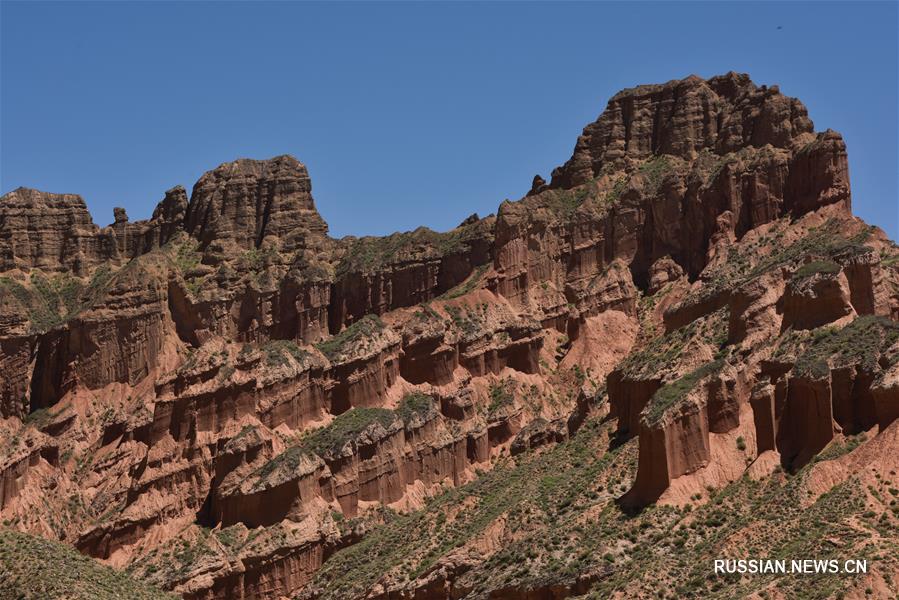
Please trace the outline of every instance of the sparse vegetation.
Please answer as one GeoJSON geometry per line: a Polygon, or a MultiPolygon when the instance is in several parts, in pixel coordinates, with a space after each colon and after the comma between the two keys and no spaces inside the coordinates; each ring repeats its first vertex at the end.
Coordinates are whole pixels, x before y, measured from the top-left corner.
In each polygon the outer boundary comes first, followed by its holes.
{"type": "Polygon", "coordinates": [[[591,589],[582,597],[596,600],[640,589],[648,596],[723,599],[748,596],[775,583],[791,598],[831,597],[856,580],[845,574],[797,577],[709,578],[708,565],[714,558],[739,550],[778,558],[808,555],[841,558],[871,557],[873,551],[853,545],[867,535],[851,526],[852,518],[865,512],[864,503],[853,480],[839,485],[808,506],[801,503],[807,470],[789,478],[781,473],[763,482],[745,477],[720,489],[692,496],[704,503],[684,509],[655,505],[635,513],[619,509],[606,487],[614,489],[616,494],[632,480],[636,462],[636,440],[609,450],[611,424],[590,421],[571,439],[541,453],[527,453],[503,462],[471,484],[447,491],[429,501],[424,509],[399,516],[374,529],[359,543],[342,550],[326,562],[313,583],[322,600],[361,597],[379,580],[413,581],[455,550],[491,534],[491,525],[502,522],[500,546],[458,580],[475,598],[501,588],[536,590],[568,584],[586,573],[596,573],[591,589]]]}
{"type": "Polygon", "coordinates": [[[422,227],[410,232],[395,233],[384,237],[365,237],[354,240],[336,268],[337,277],[345,277],[351,273],[364,273],[373,271],[386,265],[401,262],[415,258],[434,258],[463,252],[471,241],[481,235],[478,223],[457,228],[449,232],[441,233],[422,227]]]}
{"type": "MultiPolygon", "coordinates": [[[[899,468],[878,454],[891,451],[891,390],[899,357],[899,323],[862,312],[890,313],[899,294],[898,249],[850,217],[842,164],[795,164],[796,149],[812,137],[801,106],[734,73],[701,84],[696,78],[641,89],[639,99],[615,98],[608,116],[584,130],[573,159],[519,202],[503,202],[497,218],[472,216],[446,234],[423,228],[382,237],[332,239],[314,211],[306,171],[290,157],[225,164],[202,179],[188,203],[180,189],[145,223],[97,230],[80,218],[11,236],[0,287],[8,376],[3,385],[4,529],[0,530],[0,598],[167,598],[128,579],[129,574],[190,596],[291,596],[329,600],[446,595],[470,598],[816,599],[895,594],[899,560],[899,468]],[[869,559],[877,573],[865,579],[848,574],[717,576],[710,567],[716,557],[869,559]],[[125,574],[9,528],[40,533],[129,566],[125,574]],[[80,257],[49,256],[25,247],[46,236],[77,237],[80,257]],[[833,323],[802,332],[819,314],[833,323]]],[[[807,153],[825,140],[843,148],[829,133],[798,152],[807,153]]],[[[12,217],[23,211],[13,193],[12,217]]]]}
{"type": "Polygon", "coordinates": [[[385,328],[384,323],[377,316],[369,314],[365,316],[329,339],[319,343],[315,346],[330,360],[335,360],[347,352],[349,346],[356,345],[371,338],[371,337],[385,328]]]}
{"type": "Polygon", "coordinates": [[[833,460],[851,452],[866,440],[866,436],[863,432],[857,435],[849,436],[841,441],[835,441],[814,457],[813,462],[833,460]]]}
{"type": "Polygon", "coordinates": [[[650,424],[659,422],[669,410],[678,405],[695,386],[703,379],[720,371],[724,364],[724,359],[718,359],[707,363],[670,383],[664,385],[656,391],[644,410],[643,417],[650,424]]]}
{"type": "Polygon", "coordinates": [[[657,194],[666,176],[673,170],[673,166],[669,157],[665,155],[658,155],[650,159],[641,165],[639,171],[647,180],[649,193],[653,194],[657,194]]]}
{"type": "MultiPolygon", "coordinates": [[[[397,419],[397,415],[391,410],[380,408],[373,408],[357,407],[349,410],[339,415],[327,426],[313,431],[301,438],[300,445],[303,449],[322,455],[338,451],[347,443],[354,439],[371,425],[378,424],[386,428],[391,426],[397,419]]],[[[417,403],[418,399],[412,402],[417,403]]]]}
{"type": "MultiPolygon", "coordinates": [[[[592,424],[590,433],[541,455],[527,453],[518,464],[507,461],[471,484],[450,490],[431,500],[425,509],[397,517],[326,563],[318,581],[327,584],[326,598],[355,597],[387,572],[399,572],[412,579],[425,572],[445,554],[477,537],[500,515],[507,514],[525,536],[507,550],[502,550],[478,567],[477,579],[473,582],[478,590],[485,591],[488,578],[504,579],[524,564],[535,578],[549,575],[554,581],[565,577],[564,568],[555,573],[549,569],[558,565],[535,562],[538,555],[532,551],[545,545],[535,543],[536,532],[527,535],[524,519],[529,516],[531,529],[541,527],[557,518],[566,520],[594,504],[590,483],[597,474],[627,454],[630,460],[636,456],[622,449],[609,453],[597,453],[592,444],[598,431],[592,424]],[[456,513],[453,507],[468,503],[472,509],[456,513]],[[551,512],[544,515],[542,507],[547,507],[551,512]],[[574,477],[559,477],[563,472],[574,477]]],[[[559,568],[567,564],[587,567],[590,557],[572,550],[559,568]]],[[[558,552],[564,556],[565,550],[560,547],[558,552]]]]}
{"type": "Polygon", "coordinates": [[[304,365],[309,357],[309,352],[301,348],[293,340],[272,340],[265,343],[261,348],[265,355],[265,364],[270,367],[282,366],[288,363],[288,356],[292,357],[299,365],[304,365]]]}
{"type": "Polygon", "coordinates": [[[570,218],[574,213],[593,193],[595,189],[594,184],[590,182],[579,187],[571,189],[555,189],[550,191],[545,194],[546,203],[549,208],[563,218],[570,218]]]}
{"type": "Polygon", "coordinates": [[[226,443],[224,447],[224,451],[229,451],[238,446],[242,440],[258,429],[255,425],[246,425],[241,428],[241,430],[226,443]]]}
{"type": "Polygon", "coordinates": [[[799,279],[803,279],[817,275],[831,275],[839,273],[841,269],[840,265],[830,260],[816,260],[803,265],[795,271],[794,276],[799,279]]]}
{"type": "Polygon", "coordinates": [[[719,350],[725,347],[727,340],[728,310],[724,308],[716,311],[703,320],[694,321],[685,326],[653,339],[641,349],[629,354],[619,367],[624,374],[635,379],[655,377],[661,377],[679,361],[687,345],[692,339],[699,338],[719,350]]]}
{"type": "Polygon", "coordinates": [[[159,591],[148,585],[137,581],[78,552],[70,546],[57,542],[6,529],[0,529],[0,597],[24,600],[45,600],[55,598],[64,598],[74,600],[118,600],[124,598],[139,600],[175,600],[176,596],[159,591]]]}
{"type": "Polygon", "coordinates": [[[467,305],[458,306],[454,305],[450,305],[444,307],[449,314],[453,325],[461,332],[463,339],[470,341],[479,337],[485,333],[483,327],[485,320],[486,307],[482,310],[478,310],[478,307],[467,305]]]}
{"type": "Polygon", "coordinates": [[[899,324],[882,317],[867,315],[856,319],[842,329],[823,327],[813,331],[803,350],[796,360],[794,374],[820,379],[828,377],[831,367],[844,366],[849,364],[858,365],[872,372],[879,368],[878,361],[884,352],[899,340],[899,324]]]}
{"type": "Polygon", "coordinates": [[[24,424],[29,424],[39,429],[52,421],[58,415],[60,411],[54,410],[54,407],[45,407],[33,411],[26,416],[24,420],[24,424]]]}
{"type": "Polygon", "coordinates": [[[486,271],[490,265],[484,264],[476,267],[468,278],[460,284],[449,290],[437,299],[447,300],[454,299],[465,295],[476,289],[486,271]]]}
{"type": "Polygon", "coordinates": [[[187,237],[171,243],[174,250],[174,261],[177,267],[182,273],[186,273],[197,267],[200,263],[202,256],[199,250],[199,244],[196,240],[187,237]]]}
{"type": "Polygon", "coordinates": [[[289,475],[295,472],[303,461],[309,454],[309,449],[303,446],[292,446],[262,465],[260,468],[250,475],[250,479],[254,481],[254,487],[259,488],[263,487],[275,474],[282,474],[289,475]]]}
{"type": "Polygon", "coordinates": [[[487,413],[488,417],[495,414],[505,407],[512,405],[514,401],[514,397],[510,387],[515,384],[509,381],[504,380],[492,385],[489,390],[490,402],[487,409],[487,413]]]}
{"type": "Polygon", "coordinates": [[[434,398],[428,395],[418,392],[414,392],[405,395],[402,400],[396,411],[397,416],[406,424],[419,417],[425,416],[437,410],[437,404],[434,398]]]}
{"type": "Polygon", "coordinates": [[[44,332],[65,322],[93,304],[101,295],[111,276],[109,267],[103,266],[97,269],[87,285],[68,273],[47,276],[38,271],[33,271],[29,277],[28,286],[10,277],[0,277],[0,293],[9,293],[20,303],[28,315],[32,331],[44,332]]]}
{"type": "Polygon", "coordinates": [[[274,263],[278,262],[279,257],[277,249],[273,246],[268,245],[260,248],[252,248],[246,251],[239,259],[239,266],[253,273],[257,273],[274,263]]]}
{"type": "Polygon", "coordinates": [[[810,228],[806,235],[789,244],[781,244],[785,223],[780,222],[772,230],[771,238],[763,238],[739,247],[730,247],[726,262],[703,274],[703,286],[700,292],[692,295],[683,302],[682,306],[698,304],[715,297],[724,290],[733,289],[744,283],[779,268],[788,267],[797,269],[799,279],[819,272],[827,274],[832,272],[834,268],[856,257],[870,253],[871,249],[864,244],[870,236],[870,231],[865,229],[848,236],[839,221],[831,219],[819,227],[810,228]],[[803,261],[810,257],[811,261],[804,265],[803,261]]]}
{"type": "Polygon", "coordinates": [[[617,179],[610,190],[608,191],[603,199],[603,205],[607,208],[613,206],[617,203],[624,192],[627,186],[628,179],[623,176],[617,179]]]}

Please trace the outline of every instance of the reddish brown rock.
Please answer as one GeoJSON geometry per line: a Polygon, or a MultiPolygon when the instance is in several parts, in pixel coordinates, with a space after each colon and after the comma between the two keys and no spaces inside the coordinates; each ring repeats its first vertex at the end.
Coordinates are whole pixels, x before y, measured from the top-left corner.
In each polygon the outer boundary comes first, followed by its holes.
{"type": "MultiPolygon", "coordinates": [[[[472,216],[444,234],[424,228],[384,237],[331,239],[314,204],[307,168],[290,156],[225,163],[201,177],[189,198],[181,186],[170,189],[147,221],[130,222],[124,209],[115,208],[109,227],[95,227],[80,197],[18,189],[2,197],[0,214],[0,427],[38,441],[24,448],[0,448],[0,513],[18,528],[53,536],[190,599],[296,597],[340,546],[357,542],[387,511],[422,508],[428,496],[478,477],[480,470],[528,459],[608,415],[621,443],[638,452],[636,479],[609,481],[607,491],[632,483],[624,503],[674,502],[742,476],[757,456],[795,470],[840,436],[883,431],[899,419],[895,361],[899,332],[885,317],[899,313],[895,246],[851,216],[846,148],[838,133],[816,133],[801,102],[732,72],[705,81],[696,77],[622,91],[578,140],[571,159],[546,182],[537,176],[524,199],[502,202],[495,217],[472,216]],[[165,547],[193,549],[162,556],[165,547]]],[[[466,574],[481,567],[500,542],[486,537],[442,556],[406,582],[385,577],[365,597],[431,597],[468,594],[466,574]]],[[[499,583],[485,593],[498,598],[583,596],[606,571],[588,571],[557,582],[499,583]]]]}
{"type": "Polygon", "coordinates": [[[705,81],[696,76],[657,85],[643,85],[620,92],[613,97],[599,119],[585,129],[576,146],[572,159],[553,173],[552,186],[568,187],[581,184],[598,175],[606,164],[626,158],[645,158],[653,154],[668,154],[689,159],[695,158],[702,149],[711,149],[722,155],[746,147],[761,147],[769,144],[778,148],[788,148],[795,137],[814,130],[805,108],[798,100],[782,96],[777,87],[756,86],[747,75],[731,73],[705,81]]]}
{"type": "Polygon", "coordinates": [[[114,382],[136,385],[153,371],[162,352],[166,338],[171,332],[167,304],[166,267],[152,261],[132,263],[112,277],[101,292],[95,304],[61,327],[42,336],[38,344],[31,387],[31,409],[53,405],[68,389],[80,384],[89,389],[96,389],[114,382]]]}
{"type": "Polygon", "coordinates": [[[648,292],[654,294],[663,289],[666,285],[679,279],[684,275],[683,268],[669,257],[665,256],[654,262],[650,268],[650,278],[648,292]]]}
{"type": "Polygon", "coordinates": [[[792,327],[796,329],[812,329],[821,325],[835,321],[854,312],[851,302],[849,284],[839,266],[823,263],[821,267],[817,267],[817,263],[811,263],[804,268],[812,268],[811,272],[798,271],[791,280],[781,301],[785,327],[792,327]]]}
{"type": "Polygon", "coordinates": [[[58,449],[48,437],[28,431],[23,437],[20,432],[15,434],[6,427],[2,429],[3,435],[9,435],[12,442],[0,455],[0,511],[12,503],[22,490],[27,486],[31,471],[36,468],[42,463],[52,466],[58,466],[58,449]]]}
{"type": "Polygon", "coordinates": [[[108,228],[113,230],[117,252],[125,260],[135,258],[163,246],[175,237],[179,231],[183,231],[188,202],[187,194],[183,187],[177,186],[165,192],[164,198],[154,210],[151,219],[130,223],[124,208],[116,208],[114,212],[114,223],[108,228]]]}
{"type": "Polygon", "coordinates": [[[0,272],[18,268],[39,268],[49,271],[69,271],[82,275],[113,253],[114,245],[109,235],[100,235],[100,230],[93,222],[84,201],[80,196],[72,194],[54,194],[26,188],[18,188],[0,198],[0,272]]]}
{"type": "Polygon", "coordinates": [[[22,300],[15,298],[14,284],[0,285],[0,417],[18,416],[23,417],[29,410],[27,399],[32,372],[32,359],[37,336],[30,332],[22,300]]]}
{"type": "Polygon", "coordinates": [[[261,247],[269,240],[287,251],[305,246],[307,239],[324,236],[327,232],[327,226],[316,210],[311,194],[311,183],[305,166],[292,157],[284,155],[265,161],[245,159],[223,164],[206,174],[195,184],[186,217],[186,230],[207,246],[212,243],[223,244],[233,242],[240,251],[261,247]]]}
{"type": "Polygon", "coordinates": [[[20,188],[3,196],[0,203],[0,271],[37,268],[46,271],[66,271],[83,277],[94,267],[110,262],[117,264],[146,253],[165,244],[182,228],[187,204],[185,190],[179,186],[168,191],[149,220],[129,223],[124,208],[116,208],[112,226],[102,229],[95,225],[82,198],[73,194],[53,194],[25,188],[20,188]]]}

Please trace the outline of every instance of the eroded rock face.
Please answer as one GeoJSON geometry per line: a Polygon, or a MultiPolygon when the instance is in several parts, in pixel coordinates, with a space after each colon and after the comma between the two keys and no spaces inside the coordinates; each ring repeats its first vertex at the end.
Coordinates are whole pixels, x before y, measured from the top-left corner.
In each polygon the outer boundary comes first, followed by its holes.
{"type": "MultiPolygon", "coordinates": [[[[855,276],[851,285],[845,271],[871,259],[870,249],[879,243],[865,226],[851,219],[821,221],[822,215],[811,214],[797,223],[777,226],[757,236],[749,236],[731,248],[727,262],[710,266],[709,274],[694,285],[683,305],[694,311],[686,326],[675,327],[625,363],[609,377],[609,395],[621,435],[639,435],[640,458],[636,481],[622,501],[642,506],[660,500],[672,488],[699,493],[704,484],[740,476],[751,462],[765,452],[774,452],[785,470],[799,471],[827,447],[849,437],[890,427],[896,418],[893,401],[887,401],[899,350],[899,325],[877,314],[870,299],[878,295],[869,276],[855,276]],[[714,312],[708,312],[718,304],[702,298],[726,297],[728,304],[714,312]],[[856,302],[868,314],[858,315],[852,302],[853,295],[864,300],[856,302]],[[727,324],[726,331],[714,323],[727,324]],[[726,452],[721,445],[733,444],[726,452]]],[[[684,319],[685,307],[675,310],[678,320],[684,319]]]]}
{"type": "MultiPolygon", "coordinates": [[[[13,502],[20,492],[27,488],[29,480],[38,477],[31,472],[40,470],[42,466],[49,467],[58,467],[58,449],[51,439],[37,432],[30,431],[23,437],[13,437],[14,442],[0,456],[0,510],[4,509],[13,502]]],[[[4,436],[14,433],[4,426],[3,430],[4,436]]]]}
{"type": "Polygon", "coordinates": [[[4,287],[0,289],[0,343],[0,372],[4,373],[0,380],[0,417],[23,416],[28,412],[27,394],[31,378],[33,352],[37,337],[29,332],[27,316],[22,309],[21,302],[14,298],[11,290],[4,287]]]}
{"type": "Polygon", "coordinates": [[[99,229],[93,222],[84,201],[80,196],[72,194],[54,194],[26,188],[18,188],[2,197],[0,204],[0,269],[6,271],[18,268],[38,268],[50,271],[71,271],[82,275],[112,252],[112,241],[108,235],[101,235],[99,229]]]}
{"type": "Polygon", "coordinates": [[[113,225],[102,229],[95,225],[82,198],[73,194],[54,194],[26,188],[20,188],[3,196],[0,207],[0,272],[15,269],[39,269],[46,272],[66,272],[81,276],[86,275],[94,268],[104,264],[119,264],[166,244],[183,226],[188,203],[184,189],[178,186],[166,192],[165,197],[156,208],[150,220],[129,223],[124,208],[115,208],[113,225]]]}
{"type": "Polygon", "coordinates": [[[155,209],[150,220],[130,223],[124,208],[116,208],[114,215],[115,221],[110,227],[113,231],[118,254],[124,259],[132,259],[162,246],[172,240],[179,231],[183,231],[185,217],[188,206],[188,199],[185,189],[179,185],[165,192],[165,196],[155,209]]]}
{"type": "Polygon", "coordinates": [[[111,279],[106,297],[71,320],[42,336],[37,345],[31,388],[31,410],[51,406],[68,390],[80,385],[92,391],[114,382],[135,386],[156,370],[170,326],[166,300],[165,268],[160,265],[133,264],[121,270],[111,279]]]}
{"type": "Polygon", "coordinates": [[[186,220],[186,229],[206,246],[214,242],[224,245],[233,243],[239,251],[260,248],[267,242],[277,242],[283,250],[290,251],[305,244],[307,237],[324,236],[327,232],[327,226],[316,210],[311,194],[311,182],[305,166],[291,156],[280,156],[269,160],[241,159],[230,163],[226,163],[207,173],[195,184],[186,220]]]}
{"type": "Polygon", "coordinates": [[[586,128],[577,143],[573,156],[565,165],[554,171],[552,185],[566,187],[579,185],[597,176],[605,165],[624,158],[646,158],[655,154],[666,154],[692,160],[704,149],[710,149],[721,155],[749,147],[760,148],[769,144],[776,148],[788,148],[796,137],[813,131],[813,125],[804,106],[796,99],[781,95],[777,86],[756,86],[747,75],[732,72],[706,81],[696,76],[657,85],[644,85],[619,92],[610,100],[606,109],[597,121],[586,128]]]}
{"type": "Polygon", "coordinates": [[[832,203],[849,210],[850,198],[845,146],[839,135],[832,131],[816,134],[800,101],[783,96],[776,87],[757,87],[745,75],[730,74],[705,81],[697,77],[623,91],[614,97],[604,113],[579,138],[572,158],[553,173],[552,184],[536,186],[522,202],[501,204],[498,214],[494,266],[499,276],[495,289],[518,304],[539,306],[550,317],[560,311],[548,298],[547,286],[570,298],[599,276],[616,260],[628,266],[637,285],[654,289],[683,271],[695,278],[706,265],[716,241],[734,238],[787,214],[800,215],[832,203]]]}
{"type": "MultiPolygon", "coordinates": [[[[835,131],[816,133],[801,102],[731,72],[705,81],[697,77],[622,91],[579,137],[572,158],[518,202],[503,201],[494,217],[471,216],[445,234],[422,228],[385,237],[331,239],[314,204],[308,170],[292,156],[228,162],[201,176],[190,195],[180,186],[168,190],[149,220],[133,222],[118,208],[108,228],[94,226],[80,197],[18,189],[2,197],[0,214],[0,411],[3,439],[19,440],[0,450],[0,514],[18,528],[61,540],[189,599],[295,597],[340,549],[357,543],[392,514],[421,507],[434,494],[478,479],[499,461],[523,461],[558,444],[577,443],[576,432],[610,416],[610,448],[638,445],[632,479],[584,486],[606,491],[595,502],[667,503],[739,478],[762,453],[794,471],[846,436],[887,430],[899,417],[897,391],[899,251],[879,232],[851,217],[846,145],[835,131]]],[[[495,516],[480,538],[418,570],[392,571],[362,594],[335,597],[431,598],[472,592],[466,573],[476,572],[501,546],[506,516],[495,516]]],[[[490,597],[521,598],[583,594],[609,573],[596,569],[562,582],[496,582],[490,597]]],[[[313,584],[308,597],[330,593],[313,584]]],[[[448,504],[448,516],[468,509],[448,504]]]]}

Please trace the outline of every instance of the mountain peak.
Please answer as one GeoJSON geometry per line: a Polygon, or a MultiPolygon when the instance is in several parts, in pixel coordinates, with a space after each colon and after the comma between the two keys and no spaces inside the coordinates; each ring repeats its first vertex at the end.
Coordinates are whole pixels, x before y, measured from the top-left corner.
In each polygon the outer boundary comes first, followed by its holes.
{"type": "Polygon", "coordinates": [[[266,242],[274,243],[287,250],[296,248],[306,236],[326,236],[327,225],[317,211],[311,193],[311,183],[306,166],[290,155],[281,155],[265,160],[243,158],[223,164],[204,174],[193,187],[186,223],[186,230],[207,246],[214,241],[237,246],[246,249],[260,247],[266,242]]]}
{"type": "Polygon", "coordinates": [[[566,188],[581,184],[598,176],[604,169],[618,167],[628,160],[642,160],[655,155],[666,154],[692,161],[703,149],[720,155],[747,147],[761,147],[769,144],[777,148],[789,148],[800,135],[813,132],[813,124],[800,100],[782,95],[777,87],[756,86],[748,75],[730,72],[705,80],[695,75],[661,84],[641,85],[623,90],[614,95],[599,118],[584,129],[576,144],[572,158],[554,171],[551,186],[566,188]]]}

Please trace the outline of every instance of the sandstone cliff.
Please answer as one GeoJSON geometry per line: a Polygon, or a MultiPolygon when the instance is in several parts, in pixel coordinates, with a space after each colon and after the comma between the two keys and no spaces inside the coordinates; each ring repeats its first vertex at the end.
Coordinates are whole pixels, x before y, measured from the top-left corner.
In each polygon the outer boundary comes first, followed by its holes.
{"type": "MultiPolygon", "coordinates": [[[[623,90],[577,140],[572,158],[518,201],[503,201],[495,216],[469,218],[448,233],[421,229],[380,237],[332,239],[316,208],[307,167],[291,156],[228,162],[203,175],[188,196],[183,187],[169,189],[149,220],[131,223],[121,208],[108,228],[94,225],[81,198],[18,188],[0,198],[0,512],[5,526],[58,540],[184,598],[561,598],[593,592],[622,595],[653,560],[652,518],[689,528],[686,504],[711,521],[720,517],[709,490],[735,490],[762,515],[782,510],[745,481],[765,480],[795,499],[783,531],[803,531],[807,497],[832,501],[864,463],[889,480],[899,401],[899,249],[878,230],[852,217],[846,146],[837,132],[816,132],[802,103],[735,73],[704,80],[698,77],[623,90]],[[630,529],[627,518],[640,509],[645,527],[630,529]],[[583,537],[594,522],[608,528],[583,537]],[[785,472],[810,483],[788,483],[785,472]]],[[[844,515],[877,511],[891,528],[899,517],[880,490],[844,515]]],[[[879,585],[899,572],[888,560],[864,585],[879,585]]],[[[705,561],[703,546],[669,539],[705,561]]],[[[644,582],[648,594],[665,596],[661,581],[644,582]]]]}

